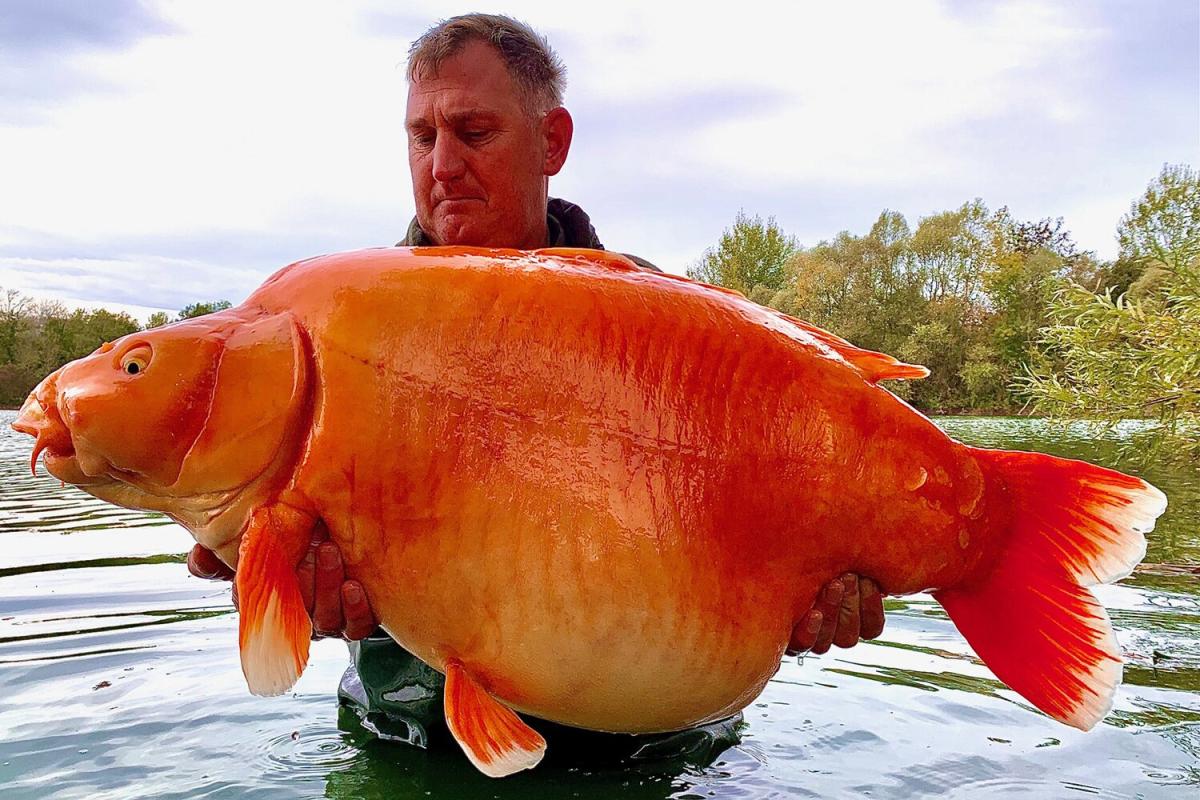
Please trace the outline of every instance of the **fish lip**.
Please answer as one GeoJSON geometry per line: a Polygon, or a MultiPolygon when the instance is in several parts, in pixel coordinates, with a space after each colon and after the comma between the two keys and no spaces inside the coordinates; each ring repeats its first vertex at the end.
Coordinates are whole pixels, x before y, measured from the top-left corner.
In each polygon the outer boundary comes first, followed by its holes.
{"type": "Polygon", "coordinates": [[[44,401],[35,390],[25,401],[11,427],[14,431],[36,437],[29,464],[32,475],[36,475],[38,459],[44,455],[43,463],[49,473],[63,481],[83,486],[78,480],[67,480],[67,476],[74,478],[86,475],[77,462],[75,445],[69,429],[63,422],[61,415],[51,396],[44,401]]]}
{"type": "Polygon", "coordinates": [[[19,411],[17,419],[12,422],[10,426],[16,432],[34,436],[35,440],[29,464],[31,472],[35,476],[38,461],[44,450],[48,451],[47,458],[53,453],[51,449],[52,429],[55,423],[35,393],[29,395],[19,411]]]}
{"type": "Polygon", "coordinates": [[[60,452],[48,447],[45,452],[43,464],[50,475],[64,483],[83,488],[88,488],[123,482],[119,478],[107,473],[91,475],[83,471],[80,465],[76,454],[73,450],[68,453],[60,452]]]}
{"type": "Polygon", "coordinates": [[[40,429],[39,423],[44,423],[46,419],[45,411],[37,397],[31,393],[19,411],[16,419],[10,424],[11,428],[17,432],[37,437],[40,429]]]}

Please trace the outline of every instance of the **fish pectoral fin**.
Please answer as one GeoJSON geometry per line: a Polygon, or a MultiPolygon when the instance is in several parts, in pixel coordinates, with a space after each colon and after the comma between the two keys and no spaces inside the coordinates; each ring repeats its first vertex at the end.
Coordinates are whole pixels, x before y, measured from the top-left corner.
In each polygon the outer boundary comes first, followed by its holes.
{"type": "Polygon", "coordinates": [[[307,665],[312,628],[296,576],[297,556],[295,543],[298,537],[302,549],[308,534],[303,531],[305,521],[294,510],[276,506],[255,511],[241,541],[235,578],[239,601],[239,637],[241,664],[250,692],[260,696],[275,696],[291,689],[307,665]]]}
{"type": "Polygon", "coordinates": [[[488,777],[502,777],[536,766],[544,755],[546,743],[543,737],[519,718],[517,714],[487,693],[468,673],[461,663],[452,659],[445,666],[445,715],[449,729],[472,763],[488,777]]]}

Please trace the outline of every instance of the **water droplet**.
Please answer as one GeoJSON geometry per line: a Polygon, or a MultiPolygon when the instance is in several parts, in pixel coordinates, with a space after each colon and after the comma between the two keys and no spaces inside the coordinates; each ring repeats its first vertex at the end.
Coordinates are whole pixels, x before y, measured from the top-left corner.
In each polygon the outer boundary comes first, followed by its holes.
{"type": "Polygon", "coordinates": [[[928,474],[924,467],[917,467],[916,471],[905,483],[905,488],[911,491],[915,491],[925,484],[928,474]]]}

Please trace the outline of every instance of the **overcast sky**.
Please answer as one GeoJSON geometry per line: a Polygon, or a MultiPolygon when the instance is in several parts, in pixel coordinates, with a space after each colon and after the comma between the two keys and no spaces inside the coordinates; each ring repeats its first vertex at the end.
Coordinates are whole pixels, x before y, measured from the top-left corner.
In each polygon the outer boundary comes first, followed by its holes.
{"type": "Polygon", "coordinates": [[[410,41],[438,19],[473,10],[508,12],[545,33],[568,66],[567,106],[577,120],[573,152],[550,190],[587,208],[606,246],[639,254],[674,272],[684,272],[740,210],[773,217],[808,246],[844,230],[863,234],[884,207],[901,211],[915,228],[919,218],[978,197],[1021,218],[1062,217],[1083,248],[1111,258],[1116,223],[1165,162],[1200,165],[1200,5],[1195,0],[808,2],[722,4],[715,14],[691,3],[611,2],[591,4],[515,0],[495,9],[438,2],[290,2],[2,0],[0,7],[0,286],[77,305],[172,311],[197,300],[226,298],[238,303],[276,267],[319,253],[391,244],[402,237],[413,211],[402,124],[405,104],[404,59],[410,41]]]}

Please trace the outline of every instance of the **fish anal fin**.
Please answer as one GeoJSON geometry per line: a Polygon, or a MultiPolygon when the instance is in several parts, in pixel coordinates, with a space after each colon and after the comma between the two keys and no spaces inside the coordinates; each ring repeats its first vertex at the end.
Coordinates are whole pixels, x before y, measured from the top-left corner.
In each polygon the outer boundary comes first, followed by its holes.
{"type": "Polygon", "coordinates": [[[882,380],[902,380],[921,379],[929,376],[929,369],[923,366],[904,363],[887,354],[860,348],[843,339],[808,322],[780,312],[780,316],[792,323],[827,346],[856,368],[870,383],[876,383],[882,380]]]}
{"type": "Polygon", "coordinates": [[[1129,573],[1145,554],[1145,536],[1167,505],[1162,492],[1141,480],[1083,462],[1031,453],[973,449],[974,456],[1004,485],[1011,498],[1015,516],[1001,555],[985,573],[934,594],[963,635],[997,677],[1049,716],[1086,731],[1106,715],[1122,677],[1120,650],[1107,613],[1086,586],[1116,581],[1129,573]]]}
{"type": "Polygon", "coordinates": [[[502,777],[536,766],[544,755],[546,743],[543,737],[519,718],[516,713],[496,700],[473,679],[460,661],[452,659],[445,664],[445,716],[449,729],[472,763],[488,777],[502,777]]]}
{"type": "Polygon", "coordinates": [[[295,570],[307,538],[303,519],[290,510],[276,507],[256,509],[242,538],[235,578],[239,602],[239,637],[241,664],[250,692],[260,696],[276,696],[288,690],[296,683],[307,664],[312,628],[300,589],[295,570]],[[299,555],[295,543],[298,539],[300,546],[299,555]]]}

